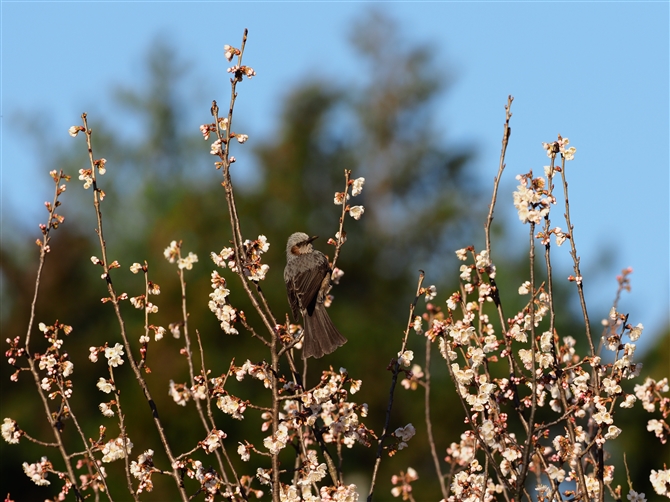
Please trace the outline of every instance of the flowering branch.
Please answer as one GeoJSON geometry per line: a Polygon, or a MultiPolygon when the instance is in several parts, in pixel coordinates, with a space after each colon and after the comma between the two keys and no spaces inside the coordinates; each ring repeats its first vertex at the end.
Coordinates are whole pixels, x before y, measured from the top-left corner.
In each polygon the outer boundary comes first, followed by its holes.
{"type": "Polygon", "coordinates": [[[394,394],[401,363],[405,366],[409,365],[413,355],[410,351],[406,351],[407,339],[411,328],[414,322],[414,313],[419,297],[423,295],[425,291],[422,287],[423,281],[425,276],[423,271],[420,271],[416,293],[413,301],[410,305],[408,321],[405,329],[400,351],[398,354],[398,359],[394,358],[387,369],[392,370],[392,377],[384,425],[382,433],[379,437],[375,463],[372,476],[371,484],[367,499],[368,502],[372,501],[375,485],[384,447],[383,443],[389,436],[388,432],[390,423],[391,412],[394,399],[394,394]]]}

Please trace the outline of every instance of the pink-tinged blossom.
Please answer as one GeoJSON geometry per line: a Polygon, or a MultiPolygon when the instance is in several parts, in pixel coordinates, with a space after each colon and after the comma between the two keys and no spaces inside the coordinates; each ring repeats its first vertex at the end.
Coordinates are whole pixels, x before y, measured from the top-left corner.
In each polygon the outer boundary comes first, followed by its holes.
{"type": "Polygon", "coordinates": [[[2,435],[6,442],[10,444],[18,444],[22,433],[18,427],[17,422],[10,418],[5,418],[1,427],[2,435]]]}
{"type": "Polygon", "coordinates": [[[605,439],[609,440],[614,439],[620,435],[621,431],[621,429],[613,425],[609,425],[606,434],[604,435],[605,439]]]}
{"type": "Polygon", "coordinates": [[[228,395],[222,395],[217,398],[216,406],[225,413],[231,415],[233,419],[241,420],[245,419],[243,413],[244,413],[246,409],[246,403],[232,396],[228,395]]]}
{"type": "Polygon", "coordinates": [[[344,273],[340,268],[336,267],[332,271],[331,275],[331,279],[334,284],[339,284],[341,278],[343,277],[344,273]]]}
{"type": "Polygon", "coordinates": [[[220,446],[222,445],[222,440],[227,437],[226,433],[217,429],[213,429],[209,434],[203,441],[199,443],[203,450],[208,454],[212,452],[220,446]]]}
{"type": "MultiPolygon", "coordinates": [[[[341,205],[344,203],[345,199],[345,192],[336,192],[334,196],[334,204],[337,205],[341,205]]],[[[349,199],[349,195],[347,193],[346,197],[347,201],[349,199]]]]}
{"type": "Polygon", "coordinates": [[[76,137],[80,131],[80,126],[71,126],[68,130],[69,135],[72,137],[76,137]]]}
{"type": "Polygon", "coordinates": [[[90,169],[80,169],[79,172],[79,180],[84,181],[84,189],[89,189],[93,182],[92,173],[90,169]]]}
{"type": "Polygon", "coordinates": [[[596,407],[599,411],[593,415],[593,419],[595,420],[597,424],[612,424],[613,420],[610,414],[607,410],[606,407],[599,403],[596,403],[596,407]]]}
{"type": "Polygon", "coordinates": [[[98,169],[98,171],[100,175],[104,175],[106,172],[106,162],[107,162],[105,158],[104,158],[93,161],[95,165],[98,169]]]}
{"type": "Polygon", "coordinates": [[[452,363],[451,367],[454,377],[459,385],[464,386],[469,385],[472,381],[474,377],[474,371],[469,368],[461,369],[458,363],[452,363]]]}
{"type": "Polygon", "coordinates": [[[132,451],[133,444],[127,436],[125,439],[125,449],[124,446],[124,442],[121,436],[106,443],[102,450],[103,455],[102,462],[107,463],[123,458],[132,451]]]}
{"type": "Polygon", "coordinates": [[[602,381],[603,388],[608,395],[616,395],[622,392],[622,388],[617,382],[616,380],[609,378],[604,378],[602,381]]]}
{"type": "Polygon", "coordinates": [[[183,258],[178,258],[178,269],[184,269],[191,270],[194,263],[198,262],[198,258],[196,254],[189,252],[188,256],[183,258]]]}
{"type": "Polygon", "coordinates": [[[130,467],[130,471],[133,476],[141,481],[140,482],[136,492],[141,493],[144,491],[150,492],[153,488],[153,484],[151,478],[152,473],[155,471],[153,460],[154,450],[149,449],[139,456],[137,461],[132,461],[130,467]]]}
{"type": "Polygon", "coordinates": [[[226,44],[225,46],[224,44],[224,56],[229,62],[232,61],[233,57],[236,53],[236,49],[235,48],[231,46],[226,44]]]}
{"type": "Polygon", "coordinates": [[[546,474],[552,479],[560,483],[564,481],[566,473],[565,470],[559,468],[553,464],[549,464],[546,470],[546,474]]]}
{"type": "Polygon", "coordinates": [[[463,261],[467,260],[467,250],[466,248],[462,248],[457,250],[456,249],[455,253],[458,259],[458,260],[463,261]]]}
{"type": "Polygon", "coordinates": [[[360,194],[362,192],[363,186],[365,182],[365,178],[361,177],[360,177],[355,180],[353,180],[352,184],[352,188],[351,192],[352,196],[356,196],[360,194]]]}
{"type": "Polygon", "coordinates": [[[521,295],[525,295],[529,294],[530,290],[530,283],[529,281],[525,281],[518,289],[518,294],[521,295]]]}
{"type": "Polygon", "coordinates": [[[164,256],[170,263],[174,263],[178,257],[180,244],[173,240],[170,244],[164,251],[164,256]]]}
{"type": "Polygon", "coordinates": [[[38,486],[49,486],[51,482],[46,479],[48,472],[52,469],[52,465],[48,460],[46,456],[44,456],[39,463],[29,464],[25,461],[22,465],[24,471],[29,478],[38,486]]]}
{"type": "Polygon", "coordinates": [[[349,209],[349,215],[356,220],[360,220],[360,219],[363,214],[365,210],[363,206],[359,205],[360,206],[354,206],[349,209]]]}
{"type": "Polygon", "coordinates": [[[250,457],[250,451],[251,451],[249,446],[241,443],[239,443],[239,445],[237,449],[237,453],[240,455],[241,459],[245,462],[249,461],[250,457]]]}
{"type": "Polygon", "coordinates": [[[407,350],[406,351],[398,353],[398,363],[402,366],[409,367],[410,364],[413,359],[414,355],[412,350],[407,350]]]}
{"type": "Polygon", "coordinates": [[[155,341],[160,341],[164,336],[166,332],[165,328],[160,326],[156,327],[154,325],[153,330],[154,328],[154,333],[155,341]]]}
{"type": "Polygon", "coordinates": [[[664,495],[670,497],[670,469],[660,470],[657,471],[652,468],[651,473],[649,478],[656,493],[660,495],[664,495]]]}
{"type": "Polygon", "coordinates": [[[115,413],[108,403],[99,403],[99,408],[103,416],[110,418],[114,416],[116,414],[115,413]]]}
{"type": "Polygon", "coordinates": [[[418,335],[419,335],[423,334],[422,321],[421,317],[420,316],[416,316],[412,324],[412,327],[418,335]]]}
{"type": "Polygon", "coordinates": [[[182,406],[186,406],[187,402],[191,400],[191,393],[189,389],[183,384],[178,384],[171,380],[170,379],[169,386],[169,390],[168,394],[172,397],[176,404],[182,406]]]}
{"type": "MultiPolygon", "coordinates": [[[[64,379],[70,376],[74,371],[74,364],[70,361],[63,361],[61,364],[61,371],[63,375],[64,379]]],[[[62,339],[58,341],[62,342],[62,339]]]]}
{"type": "Polygon", "coordinates": [[[279,453],[286,445],[289,439],[287,424],[281,423],[278,428],[276,433],[264,439],[264,446],[270,453],[274,455],[279,453]]]}
{"type": "Polygon", "coordinates": [[[554,234],[556,238],[556,242],[559,247],[564,243],[567,238],[567,234],[563,233],[560,227],[556,227],[554,230],[554,234]]]}
{"type": "Polygon", "coordinates": [[[632,342],[633,341],[637,341],[640,337],[644,328],[643,324],[641,323],[640,323],[636,325],[638,326],[633,327],[628,331],[628,335],[632,342]]]}
{"type": "Polygon", "coordinates": [[[219,156],[223,154],[222,144],[222,140],[221,139],[217,139],[211,144],[210,149],[210,154],[219,156]]]}
{"type": "Polygon", "coordinates": [[[460,273],[460,279],[463,281],[467,282],[471,281],[472,267],[468,265],[464,264],[459,267],[460,273]]]}

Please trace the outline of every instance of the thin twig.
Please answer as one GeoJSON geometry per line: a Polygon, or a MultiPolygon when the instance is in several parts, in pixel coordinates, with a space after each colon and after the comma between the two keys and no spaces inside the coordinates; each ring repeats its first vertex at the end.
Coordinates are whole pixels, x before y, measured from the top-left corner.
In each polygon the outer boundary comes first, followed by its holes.
{"type": "Polygon", "coordinates": [[[120,301],[117,295],[109,273],[110,270],[107,257],[107,249],[103,234],[102,219],[99,192],[96,179],[96,167],[91,144],[91,131],[88,127],[86,112],[82,116],[86,138],[91,168],[94,202],[97,224],[96,232],[98,236],[102,257],[102,264],[104,271],[104,276],[120,329],[120,332],[129,362],[136,379],[152,411],[153,419],[165,451],[172,467],[171,473],[180,493],[180,497],[184,502],[188,500],[182,477],[175,465],[175,459],[168,441],[154,401],[149,390],[148,386],[134,357],[126,332],[124,319],[120,311],[120,301]]]}
{"type": "MultiPolygon", "coordinates": [[[[384,440],[389,436],[388,432],[390,423],[391,414],[394,398],[394,392],[400,370],[400,365],[398,360],[394,359],[392,363],[392,378],[384,425],[382,433],[379,437],[375,463],[373,471],[370,489],[367,499],[368,502],[372,501],[377,476],[382,457],[384,440]]],[[[418,299],[421,295],[421,288],[425,275],[423,271],[420,271],[416,293],[413,301],[410,305],[408,320],[404,334],[402,343],[401,354],[405,351],[408,335],[411,329],[414,317],[414,313],[418,299]]]]}
{"type": "Polygon", "coordinates": [[[37,241],[40,247],[40,259],[36,276],[35,285],[25,341],[25,351],[29,366],[48,421],[54,434],[57,445],[65,464],[68,475],[75,497],[79,501],[84,500],[77,483],[77,479],[64,445],[59,425],[52,415],[47,398],[41,386],[41,380],[35,362],[35,357],[30,350],[31,335],[35,318],[35,314],[41,279],[51,238],[50,233],[51,229],[58,227],[54,223],[55,211],[59,204],[58,197],[62,192],[59,187],[59,181],[66,178],[61,170],[59,174],[54,176],[55,188],[53,203],[49,206],[49,219],[43,230],[43,239],[37,241]]]}
{"type": "Polygon", "coordinates": [[[505,156],[511,131],[509,123],[512,116],[511,107],[514,98],[509,94],[507,104],[505,107],[506,115],[503,134],[501,151],[498,172],[495,178],[491,203],[489,206],[489,211],[485,227],[486,250],[490,258],[491,255],[490,234],[490,230],[493,219],[494,208],[497,198],[497,194],[502,174],[505,167],[505,156]]]}
{"type": "MultiPolygon", "coordinates": [[[[177,271],[180,283],[181,293],[182,321],[184,330],[185,352],[187,358],[189,373],[190,385],[191,389],[195,389],[195,377],[193,361],[193,356],[189,332],[189,325],[188,321],[189,317],[186,301],[186,282],[184,274],[184,269],[178,267],[177,271]]],[[[194,396],[195,405],[200,419],[206,433],[209,434],[211,430],[206,420],[200,399],[196,396],[194,396]]],[[[217,448],[214,452],[216,456],[222,476],[226,485],[230,485],[223,465],[223,461],[220,453],[217,448]]],[[[181,261],[181,245],[178,248],[178,256],[181,261]]],[[[225,447],[221,441],[221,446],[225,451],[225,447]]],[[[147,299],[148,297],[148,288],[147,290],[147,299]]]]}
{"type": "Polygon", "coordinates": [[[424,397],[425,419],[429,444],[434,465],[444,500],[448,500],[448,492],[440,464],[440,460],[438,456],[433,435],[430,407],[431,374],[430,367],[432,343],[430,337],[426,337],[425,368],[425,381],[424,386],[425,390],[424,397]]]}

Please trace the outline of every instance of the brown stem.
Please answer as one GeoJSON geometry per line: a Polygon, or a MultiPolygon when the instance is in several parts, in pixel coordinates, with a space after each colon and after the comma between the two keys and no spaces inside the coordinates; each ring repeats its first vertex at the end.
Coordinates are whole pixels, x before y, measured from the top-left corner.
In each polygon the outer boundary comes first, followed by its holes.
{"type": "Polygon", "coordinates": [[[570,216],[568,190],[568,184],[566,179],[565,166],[565,159],[563,156],[561,164],[561,174],[563,186],[565,202],[565,217],[568,230],[570,234],[571,256],[573,260],[575,275],[575,281],[577,284],[578,293],[584,319],[587,338],[590,347],[591,357],[595,356],[595,350],[592,338],[589,318],[583,291],[583,283],[580,268],[580,258],[578,257],[574,240],[574,227],[571,223],[570,216]]]}
{"type": "Polygon", "coordinates": [[[181,499],[185,502],[188,500],[182,477],[174,465],[175,459],[168,441],[154,401],[151,396],[148,386],[135,359],[126,333],[125,322],[120,311],[120,301],[117,295],[109,273],[106,244],[103,235],[102,216],[95,172],[96,167],[94,161],[91,143],[91,131],[88,126],[85,112],[82,116],[85,131],[93,181],[94,206],[98,225],[96,232],[98,236],[102,255],[102,263],[107,287],[120,328],[120,332],[126,352],[128,360],[137,381],[140,386],[151,409],[154,422],[165,451],[172,467],[171,474],[179,490],[181,499]]]}
{"type": "Polygon", "coordinates": [[[425,382],[424,386],[425,392],[424,398],[425,410],[425,419],[428,438],[434,465],[444,500],[448,500],[448,491],[445,485],[444,476],[440,464],[440,460],[437,454],[432,428],[432,422],[430,414],[430,401],[431,379],[430,366],[432,342],[431,343],[430,337],[426,337],[425,368],[425,382]]]}
{"type": "MultiPolygon", "coordinates": [[[[118,416],[120,435],[122,439],[122,443],[124,450],[126,447],[127,436],[125,424],[125,416],[122,410],[120,400],[120,394],[115,383],[114,388],[115,398],[118,416]]],[[[138,495],[133,488],[132,483],[132,479],[130,471],[130,467],[127,450],[124,458],[126,482],[130,493],[136,502],[139,501],[138,495]]],[[[112,366],[108,366],[111,381],[115,382],[112,366]]]]}
{"type": "MultiPolygon", "coordinates": [[[[191,390],[195,387],[195,377],[191,345],[188,325],[188,320],[189,316],[186,303],[186,283],[184,275],[184,269],[178,268],[178,276],[180,281],[181,293],[182,320],[184,331],[185,349],[188,365],[191,390]]],[[[200,419],[207,435],[211,430],[207,423],[200,399],[194,396],[195,405],[200,419]]],[[[222,476],[226,485],[229,486],[229,482],[223,465],[223,461],[220,453],[217,448],[214,452],[216,456],[222,476]]],[[[181,260],[181,247],[178,247],[178,256],[181,260]]],[[[225,446],[221,443],[222,448],[225,449],[225,446]]]]}
{"type": "Polygon", "coordinates": [[[25,342],[25,350],[31,374],[32,374],[38,393],[43,404],[44,410],[54,435],[57,446],[64,461],[70,482],[76,498],[79,501],[84,499],[79,489],[74,471],[64,445],[61,433],[59,429],[59,425],[53,417],[49,406],[47,397],[42,388],[38,370],[35,364],[34,356],[30,351],[30,347],[31,335],[35,318],[36,306],[38,297],[41,278],[49,248],[50,238],[50,230],[55,227],[52,224],[54,217],[60,192],[58,183],[63,177],[63,172],[60,171],[55,184],[55,192],[53,201],[49,210],[49,220],[43,233],[43,237],[40,243],[40,259],[37,272],[33,297],[31,304],[30,313],[25,342]]]}
{"type": "MultiPolygon", "coordinates": [[[[394,398],[394,391],[397,383],[398,375],[400,371],[399,361],[395,358],[392,364],[393,368],[392,380],[389,392],[389,396],[383,430],[378,440],[378,444],[375,463],[373,471],[370,489],[367,499],[368,502],[372,501],[374,489],[383,451],[383,441],[389,436],[388,432],[391,414],[394,398]]],[[[421,288],[424,278],[424,272],[420,271],[417,288],[414,300],[410,305],[408,320],[403,338],[401,353],[405,351],[408,335],[411,329],[414,317],[414,313],[417,302],[421,294],[421,288]]]]}
{"type": "Polygon", "coordinates": [[[509,138],[511,134],[511,128],[508,126],[512,115],[510,111],[514,97],[509,94],[507,104],[505,107],[506,115],[504,126],[500,159],[498,172],[495,178],[491,203],[489,206],[489,211],[485,227],[486,249],[490,258],[491,254],[490,235],[490,230],[493,219],[493,214],[498,192],[499,185],[503,171],[505,167],[505,156],[509,138]]]}

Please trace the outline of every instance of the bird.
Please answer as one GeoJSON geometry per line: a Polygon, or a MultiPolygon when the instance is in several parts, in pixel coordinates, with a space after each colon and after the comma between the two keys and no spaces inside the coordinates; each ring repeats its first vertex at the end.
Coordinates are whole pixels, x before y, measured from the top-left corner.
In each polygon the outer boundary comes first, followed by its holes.
{"type": "Polygon", "coordinates": [[[297,323],[301,314],[304,320],[303,358],[313,357],[319,358],[332,352],[348,341],[335,327],[326,310],[324,302],[330,283],[331,271],[328,259],[324,254],[313,248],[312,243],[318,236],[311,237],[302,232],[295,232],[288,238],[286,250],[287,262],[284,273],[288,299],[294,319],[297,323]]]}

